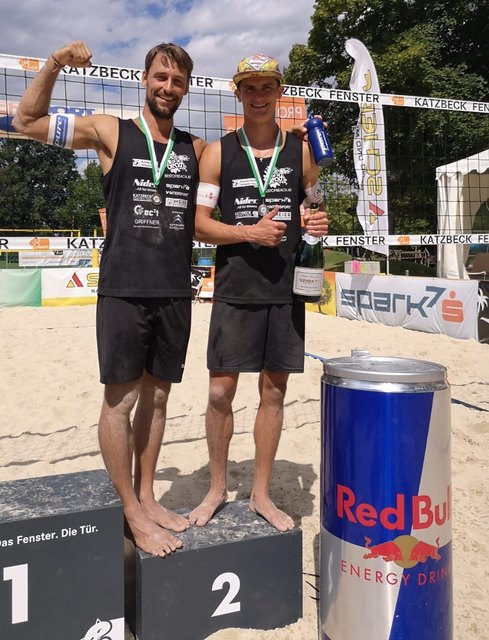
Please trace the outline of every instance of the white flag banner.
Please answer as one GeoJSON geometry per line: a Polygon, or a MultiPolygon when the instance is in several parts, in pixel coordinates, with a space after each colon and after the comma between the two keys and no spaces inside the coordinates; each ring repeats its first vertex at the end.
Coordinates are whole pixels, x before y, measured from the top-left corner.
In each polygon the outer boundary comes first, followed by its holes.
{"type": "MultiPolygon", "coordinates": [[[[354,164],[359,185],[359,193],[357,207],[357,216],[366,235],[388,235],[388,205],[384,124],[382,104],[372,95],[372,102],[359,102],[360,113],[355,133],[353,146],[354,164]]],[[[366,94],[377,94],[380,90],[375,66],[365,45],[357,39],[348,39],[345,44],[346,51],[355,61],[350,82],[350,90],[366,94]]],[[[388,247],[375,247],[375,252],[388,255],[388,247]]]]}

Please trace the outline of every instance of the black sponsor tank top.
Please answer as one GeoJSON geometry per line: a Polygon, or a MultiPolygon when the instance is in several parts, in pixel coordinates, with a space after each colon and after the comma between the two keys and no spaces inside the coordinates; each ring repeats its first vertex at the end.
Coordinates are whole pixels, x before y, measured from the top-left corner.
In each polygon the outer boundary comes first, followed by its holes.
{"type": "MultiPolygon", "coordinates": [[[[235,131],[221,138],[221,188],[219,202],[223,222],[232,225],[250,225],[258,222],[258,206],[264,202],[270,209],[278,204],[280,210],[275,219],[286,223],[287,227],[283,241],[275,248],[260,247],[245,243],[218,246],[216,254],[215,290],[215,300],[239,304],[290,303],[293,299],[292,291],[294,260],[300,237],[300,216],[299,207],[305,196],[303,183],[302,148],[303,142],[293,135],[286,135],[285,145],[280,152],[265,198],[260,196],[247,156],[239,141],[235,131]]],[[[270,159],[256,161],[263,180],[269,169],[270,159]]]]}
{"type": "MultiPolygon", "coordinates": [[[[112,168],[103,178],[103,187],[107,209],[107,232],[102,254],[98,294],[120,297],[191,297],[191,257],[195,210],[195,195],[198,176],[198,165],[190,135],[175,128],[175,143],[163,176],[158,187],[161,203],[154,203],[152,199],[155,189],[152,179],[150,158],[145,136],[133,120],[119,120],[119,140],[112,168]]],[[[165,144],[154,142],[156,156],[159,164],[166,148],[165,144]]]]}

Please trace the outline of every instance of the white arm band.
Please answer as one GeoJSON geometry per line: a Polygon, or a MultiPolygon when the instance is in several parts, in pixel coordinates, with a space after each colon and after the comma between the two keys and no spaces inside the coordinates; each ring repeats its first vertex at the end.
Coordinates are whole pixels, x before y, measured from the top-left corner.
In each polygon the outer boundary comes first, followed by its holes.
{"type": "Polygon", "coordinates": [[[306,208],[310,206],[311,203],[315,203],[320,204],[323,202],[323,193],[319,181],[312,186],[305,189],[306,197],[303,202],[303,203],[306,208]]]}
{"type": "Polygon", "coordinates": [[[204,182],[200,182],[198,186],[197,193],[196,204],[206,206],[214,209],[217,205],[220,192],[220,186],[209,183],[204,182]]]}
{"type": "Polygon", "coordinates": [[[56,146],[66,148],[71,148],[74,136],[75,122],[75,114],[56,113],[50,116],[48,136],[47,139],[47,143],[56,146]]]}

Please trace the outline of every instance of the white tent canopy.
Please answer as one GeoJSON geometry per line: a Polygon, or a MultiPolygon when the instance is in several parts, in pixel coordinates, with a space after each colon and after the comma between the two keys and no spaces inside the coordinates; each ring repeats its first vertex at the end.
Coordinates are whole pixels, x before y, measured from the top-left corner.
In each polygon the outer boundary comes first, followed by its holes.
{"type": "MultiPolygon", "coordinates": [[[[437,206],[438,233],[472,233],[474,218],[481,204],[489,198],[489,149],[482,152],[443,166],[436,167],[437,193],[437,206]]],[[[469,250],[468,245],[440,245],[438,249],[437,268],[437,276],[454,279],[468,279],[465,264],[469,250]]]]}

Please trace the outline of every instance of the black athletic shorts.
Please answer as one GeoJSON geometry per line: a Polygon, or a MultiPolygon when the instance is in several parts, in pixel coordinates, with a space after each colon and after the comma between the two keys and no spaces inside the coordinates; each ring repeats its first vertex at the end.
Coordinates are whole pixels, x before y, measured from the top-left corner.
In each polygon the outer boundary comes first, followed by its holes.
{"type": "Polygon", "coordinates": [[[100,381],[104,384],[113,384],[130,382],[140,378],[145,370],[158,379],[170,382],[181,382],[190,333],[191,311],[191,298],[122,298],[99,295],[96,316],[98,353],[100,373],[100,381]]]}
{"type": "Polygon", "coordinates": [[[257,372],[266,369],[272,372],[297,373],[304,372],[304,362],[305,307],[303,302],[278,305],[236,305],[214,300],[210,323],[207,356],[207,365],[209,370],[215,372],[257,372]]]}

